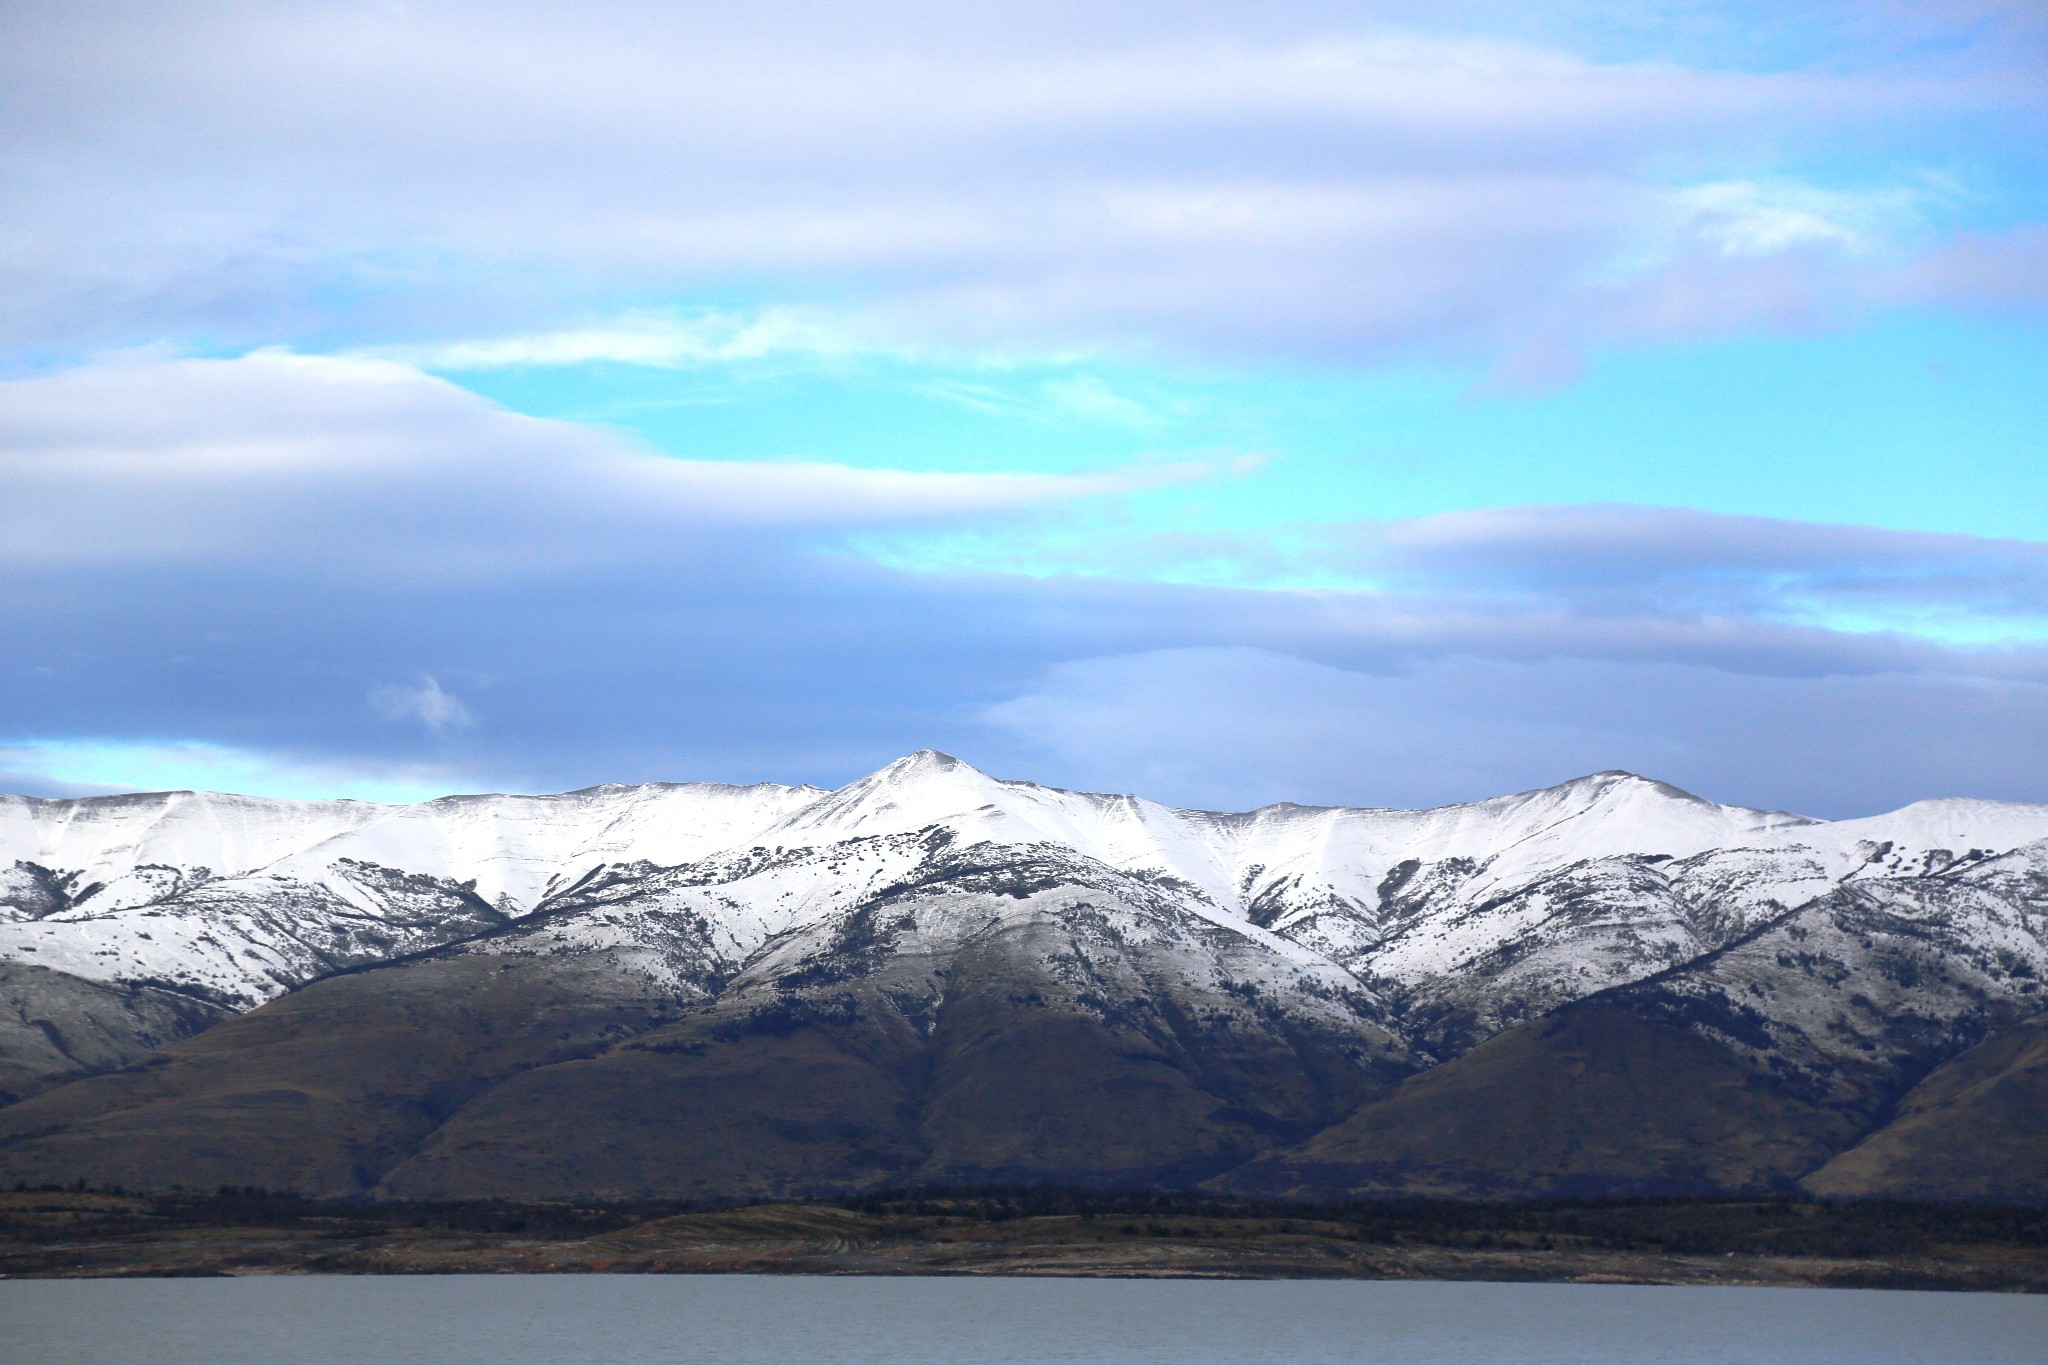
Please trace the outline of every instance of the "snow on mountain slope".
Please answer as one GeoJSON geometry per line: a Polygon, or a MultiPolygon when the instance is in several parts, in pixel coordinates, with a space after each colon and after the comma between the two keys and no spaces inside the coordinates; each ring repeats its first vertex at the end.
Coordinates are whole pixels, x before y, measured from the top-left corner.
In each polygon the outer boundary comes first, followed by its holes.
{"type": "Polygon", "coordinates": [[[1589,992],[1640,979],[1718,948],[1850,882],[1892,881],[1981,866],[2048,838],[2048,807],[1936,800],[1870,819],[1830,822],[1714,804],[1628,773],[1602,773],[1547,789],[1425,811],[1274,806],[1240,814],[1176,810],[1131,796],[1078,793],[996,778],[926,750],[839,789],[698,784],[600,787],[556,796],[462,796],[409,806],[277,802],[184,793],[62,801],[0,800],[0,954],[95,980],[170,983],[247,1005],[342,967],[470,939],[479,951],[616,953],[680,989],[709,989],[787,934],[849,914],[872,897],[931,875],[961,848],[1046,849],[1135,878],[1270,958],[1277,978],[1336,973],[1382,998],[1440,1053],[1589,992]]]}
{"type": "Polygon", "coordinates": [[[377,962],[462,939],[504,925],[506,918],[462,886],[385,867],[342,861],[315,884],[266,874],[204,882],[157,902],[102,912],[71,910],[37,920],[0,924],[0,959],[42,966],[89,980],[177,989],[232,1008],[250,1008],[289,989],[344,968],[377,962]]]}
{"type": "Polygon", "coordinates": [[[777,844],[815,846],[861,835],[907,833],[939,824],[968,842],[1056,843],[1126,871],[1157,873],[1183,882],[1229,913],[1266,922],[1253,908],[1261,899],[1305,903],[1320,897],[1370,910],[1384,878],[1404,859],[1430,863],[1463,858],[1488,867],[1475,894],[1583,859],[1632,853],[1679,856],[1818,824],[1800,817],[1713,805],[1661,784],[1619,773],[1602,774],[1541,791],[1425,811],[1274,806],[1243,814],[1175,810],[1132,796],[1085,794],[995,779],[945,755],[924,751],[896,762],[791,814],[761,837],[777,844]]]}
{"type": "Polygon", "coordinates": [[[857,837],[910,833],[936,826],[951,830],[963,843],[1056,844],[1123,870],[1156,872],[1184,881],[1224,908],[1238,909],[1234,875],[1203,830],[1201,817],[1134,797],[1087,794],[992,778],[947,755],[921,750],[793,813],[762,836],[781,845],[814,847],[857,837]]]}
{"type": "Polygon", "coordinates": [[[181,791],[59,801],[0,794],[0,866],[12,871],[0,887],[15,888],[14,897],[30,897],[29,884],[39,885],[54,908],[91,901],[102,910],[159,900],[178,886],[253,871],[287,855],[406,809],[351,801],[299,802],[181,791]],[[46,878],[22,871],[22,863],[43,869],[46,878]]]}
{"type": "MultiPolygon", "coordinates": [[[[1819,1097],[1871,1107],[1896,1095],[1898,1078],[1919,1072],[2002,1027],[2037,1014],[2048,1001],[2048,841],[2039,840],[2001,855],[1953,862],[1926,874],[1855,878],[1765,925],[1759,932],[1666,976],[1631,987],[1625,996],[1654,1015],[1694,1031],[1819,1097]]],[[[1986,826],[1972,819],[1966,829],[1982,843],[1986,826]]]]}
{"type": "Polygon", "coordinates": [[[457,883],[473,883],[472,891],[506,915],[531,911],[550,890],[560,890],[604,863],[623,862],[670,866],[693,862],[754,836],[782,814],[805,806],[825,793],[810,787],[784,787],[766,783],[746,787],[715,784],[662,784],[600,787],[554,796],[455,796],[395,809],[382,818],[320,842],[266,869],[281,875],[316,880],[343,858],[398,869],[457,883]]]}
{"type": "Polygon", "coordinates": [[[614,861],[646,866],[694,861],[822,794],[803,787],[660,784],[641,787],[602,787],[555,796],[461,796],[409,806],[248,801],[183,793],[64,802],[13,800],[11,824],[0,826],[0,857],[14,856],[0,886],[12,923],[0,921],[0,959],[27,962],[94,980],[175,985],[221,1003],[246,1007],[339,969],[426,949],[484,932],[534,909],[548,891],[573,885],[614,861]]]}
{"type": "Polygon", "coordinates": [[[552,796],[452,796],[414,805],[270,800],[181,791],[63,801],[0,795],[0,861],[24,884],[23,863],[68,879],[64,906],[105,911],[162,899],[175,872],[186,884],[268,870],[298,876],[348,858],[456,881],[475,880],[477,893],[492,903],[530,910],[553,878],[604,861],[650,861],[667,866],[707,856],[823,795],[820,789],[762,784],[746,787],[705,784],[612,785],[552,796]]]}
{"type": "Polygon", "coordinates": [[[681,994],[694,994],[739,970],[763,948],[796,928],[830,921],[911,880],[951,839],[940,831],[855,837],[822,847],[752,847],[665,869],[644,862],[604,865],[548,899],[541,909],[504,931],[466,945],[467,952],[519,956],[599,954],[626,964],[681,994]]]}

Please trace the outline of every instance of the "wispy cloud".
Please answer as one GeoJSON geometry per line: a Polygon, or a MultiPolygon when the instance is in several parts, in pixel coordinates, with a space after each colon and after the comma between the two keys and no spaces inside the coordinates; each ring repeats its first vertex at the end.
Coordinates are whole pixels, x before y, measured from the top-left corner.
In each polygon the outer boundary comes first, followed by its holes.
{"type": "Polygon", "coordinates": [[[1087,374],[1046,383],[1043,388],[1044,396],[1061,410],[1083,418],[1141,429],[1156,425],[1157,417],[1144,403],[1114,391],[1101,379],[1087,374]]]}
{"type": "Polygon", "coordinates": [[[844,319],[771,307],[751,312],[707,310],[684,316],[641,312],[627,315],[609,324],[440,343],[359,348],[352,354],[439,371],[469,372],[511,368],[556,367],[608,363],[667,368],[731,364],[785,355],[813,357],[897,351],[844,319]]]}
{"type": "Polygon", "coordinates": [[[1486,594],[1500,601],[1560,603],[1583,615],[1653,615],[1670,619],[1786,622],[1849,631],[1885,631],[1960,644],[2048,643],[2048,543],[1810,523],[1679,509],[1588,505],[1471,510],[1339,531],[1339,564],[1415,589],[1486,594]]]}
{"type": "Polygon", "coordinates": [[[1376,616],[1383,628],[1434,633],[1425,623],[1490,621],[1502,634],[1533,642],[1548,631],[1560,649],[1589,648],[1596,635],[1614,642],[1632,633],[1647,647],[1678,651],[1684,638],[1703,646],[1735,627],[1787,626],[1968,648],[2048,645],[2048,543],[1618,504],[1579,504],[1475,509],[1393,520],[1297,522],[1247,531],[1149,531],[1094,520],[865,538],[878,559],[911,569],[1081,575],[1271,592],[1321,594],[1376,616]]]}
{"type": "Polygon", "coordinates": [[[1923,233],[1930,193],[1922,187],[1900,187],[1855,191],[1832,190],[1789,181],[1762,182],[1734,181],[1696,185],[1673,193],[1671,199],[1688,221],[1687,227],[1728,257],[1766,256],[1799,248],[1835,248],[1858,254],[1905,247],[1923,233]]]}
{"type": "Polygon", "coordinates": [[[432,675],[423,675],[417,684],[392,684],[375,687],[367,694],[370,704],[389,719],[415,722],[436,733],[453,728],[465,728],[475,724],[476,718],[467,705],[458,697],[446,691],[432,675]]]}

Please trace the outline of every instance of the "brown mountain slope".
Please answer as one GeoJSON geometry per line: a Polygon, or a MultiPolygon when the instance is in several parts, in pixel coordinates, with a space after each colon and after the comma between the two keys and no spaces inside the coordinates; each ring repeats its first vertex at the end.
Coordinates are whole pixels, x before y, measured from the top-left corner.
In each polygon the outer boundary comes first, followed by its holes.
{"type": "Polygon", "coordinates": [[[1841,1198],[2008,1199],[2037,1201],[2048,1197],[2048,1015],[2003,1031],[1933,1071],[1900,1102],[1894,1120],[1801,1182],[1812,1193],[1841,1198]]]}
{"type": "Polygon", "coordinates": [[[1408,1069],[1404,1051],[1360,1006],[1329,992],[1275,1005],[1254,984],[1264,951],[1241,935],[1170,907],[1143,883],[1059,881],[1071,868],[964,868],[958,878],[906,887],[776,941],[710,1005],[681,1002],[601,958],[461,953],[354,973],[303,988],[125,1071],[64,1087],[0,1111],[0,1181],[192,1188],[245,1184],[328,1195],[373,1190],[411,1197],[752,1196],[846,1191],[888,1180],[1191,1183],[1343,1115],[1408,1069]]]}
{"type": "Polygon", "coordinates": [[[81,1077],[118,1068],[231,1016],[229,1009],[181,993],[144,987],[109,985],[26,963],[0,963],[0,1106],[81,1077]]]}
{"type": "Polygon", "coordinates": [[[769,1197],[861,1188],[891,1179],[1029,1181],[1083,1184],[1175,1182],[1230,1166],[1272,1141],[1272,1119],[1204,1090],[1155,1039],[1086,1016],[1005,999],[942,1008],[927,1037],[880,992],[855,988],[816,1008],[775,1004],[754,1013],[728,1009],[682,1023],[595,1059],[535,1070],[506,1083],[461,1112],[385,1179],[383,1191],[401,1197],[554,1197],[591,1193],[615,1197],[769,1197]]]}
{"type": "Polygon", "coordinates": [[[1191,1183],[1338,1116],[1398,1075],[1383,1032],[1334,1008],[1321,1018],[1266,1017],[1199,977],[1243,941],[1195,920],[1108,922],[1094,888],[1051,886],[1018,894],[939,891],[798,936],[731,987],[713,1008],[591,1060],[535,1070],[498,1087],[456,1115],[382,1183],[385,1193],[410,1197],[564,1196],[774,1197],[859,1188],[892,1179],[926,1182],[1191,1183]],[[1158,980],[1164,972],[1187,973],[1170,992],[1158,980]]]}
{"type": "Polygon", "coordinates": [[[1503,1033],[1461,1057],[1405,1081],[1386,1096],[1297,1146],[1265,1154],[1215,1183],[1246,1194],[1342,1196],[1384,1194],[1474,1197],[1749,1191],[1783,1187],[1854,1137],[1856,1118],[1794,1098],[1716,1045],[1690,1033],[1604,1002],[1559,1012],[1503,1033]]]}
{"type": "Polygon", "coordinates": [[[650,992],[644,980],[572,961],[459,958],[336,977],[295,992],[119,1071],[70,1084],[0,1110],[0,1180],[152,1188],[247,1185],[335,1196],[362,1190],[462,1103],[511,1072],[588,1053],[673,1017],[674,1000],[650,992]]]}

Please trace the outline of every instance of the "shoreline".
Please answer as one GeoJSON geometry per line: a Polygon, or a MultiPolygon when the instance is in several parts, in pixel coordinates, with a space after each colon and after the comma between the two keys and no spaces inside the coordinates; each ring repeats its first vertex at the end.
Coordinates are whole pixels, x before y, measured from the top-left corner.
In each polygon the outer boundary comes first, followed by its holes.
{"type": "Polygon", "coordinates": [[[0,1194],[0,1276],[7,1278],[138,1278],[321,1274],[747,1274],[1411,1280],[1859,1288],[2048,1293],[2048,1246],[2037,1210],[2000,1222],[1996,1211],[1920,1210],[1921,1235],[1896,1231],[1884,1248],[1825,1245],[1870,1238],[1882,1210],[1778,1203],[1680,1202],[1527,1208],[1478,1205],[1398,1209],[1378,1223],[1321,1209],[1128,1213],[1109,1195],[1100,1210],[1030,1212],[987,1200],[905,1200],[923,1212],[787,1203],[635,1216],[645,1210],[601,1205],[405,1206],[47,1191],[0,1194]],[[1608,1245],[1560,1229],[1591,1226],[1608,1245]],[[1755,1246],[1766,1233],[1778,1246],[1755,1246]]]}

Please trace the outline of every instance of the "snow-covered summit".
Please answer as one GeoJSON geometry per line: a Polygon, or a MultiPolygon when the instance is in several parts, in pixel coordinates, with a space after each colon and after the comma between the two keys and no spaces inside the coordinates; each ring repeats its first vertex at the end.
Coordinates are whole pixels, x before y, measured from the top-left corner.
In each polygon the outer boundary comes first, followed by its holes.
{"type": "Polygon", "coordinates": [[[1927,800],[1884,815],[1834,822],[1713,803],[1662,782],[1619,771],[1597,773],[1541,789],[1423,810],[1275,805],[1240,813],[1181,810],[1131,795],[1078,792],[993,777],[941,751],[920,750],[831,792],[808,786],[687,784],[605,785],[562,794],[453,796],[411,805],[273,800],[207,793],[170,792],[59,800],[0,795],[0,867],[30,863],[69,880],[70,904],[100,911],[146,902],[162,878],[135,880],[136,869],[169,869],[214,880],[262,873],[311,879],[345,859],[468,884],[487,902],[518,914],[597,864],[676,866],[754,845],[796,849],[943,827],[964,843],[1055,844],[1121,869],[1167,875],[1236,910],[1277,878],[1308,879],[1352,900],[1366,895],[1399,864],[1461,860],[1490,865],[1495,879],[1514,880],[1546,867],[1630,855],[1684,859],[1714,848],[1809,849],[1839,875],[1870,862],[1872,848],[1898,864],[1936,850],[2001,852],[2048,837],[2048,807],[1969,800],[1927,800]]]}
{"type": "MultiPolygon", "coordinates": [[[[1240,814],[1178,809],[1131,795],[1078,792],[989,776],[957,758],[925,749],[830,792],[809,786],[688,784],[595,787],[557,795],[457,795],[411,805],[279,801],[189,792],[58,800],[0,796],[0,960],[32,962],[96,980],[184,982],[218,1000],[253,1001],[343,967],[498,932],[546,910],[569,926],[602,886],[607,941],[640,941],[653,906],[696,923],[732,969],[773,937],[826,921],[889,887],[918,881],[939,849],[983,849],[982,864],[1050,858],[1126,879],[1298,966],[1308,958],[1374,987],[1459,996],[1506,973],[1534,982],[1518,989],[1583,993],[1688,959],[1786,910],[1851,884],[1987,870],[2018,848],[2048,849],[2048,807],[1961,800],[1923,802],[1886,815],[1834,822],[1718,804],[1632,773],[1602,772],[1538,790],[1424,810],[1272,805],[1240,814]]],[[[597,941],[564,927],[562,944],[597,941]]]]}

